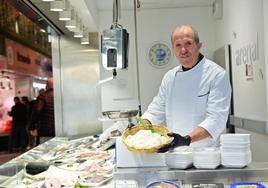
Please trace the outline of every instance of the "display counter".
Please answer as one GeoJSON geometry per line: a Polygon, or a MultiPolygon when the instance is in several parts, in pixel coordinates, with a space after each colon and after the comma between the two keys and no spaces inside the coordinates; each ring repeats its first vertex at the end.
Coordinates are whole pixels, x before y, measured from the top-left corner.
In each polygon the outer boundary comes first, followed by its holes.
{"type": "Polygon", "coordinates": [[[62,187],[73,187],[78,184],[82,185],[100,187],[110,187],[114,168],[114,150],[104,151],[98,150],[98,139],[91,136],[74,140],[70,140],[66,138],[59,138],[57,137],[44,143],[0,166],[0,187],[8,187],[13,188],[17,187],[24,188],[40,188],[47,184],[56,186],[59,185],[65,185],[62,187]]]}
{"type": "Polygon", "coordinates": [[[78,182],[83,183],[89,187],[95,187],[110,188],[114,187],[118,188],[123,187],[141,188],[153,181],[160,180],[169,180],[179,183],[182,187],[187,188],[193,184],[198,183],[206,184],[217,183],[222,183],[225,187],[234,182],[248,181],[261,183],[268,187],[268,162],[253,162],[245,168],[239,169],[224,168],[220,167],[214,170],[189,168],[185,170],[170,169],[166,167],[152,168],[148,167],[144,168],[116,168],[114,165],[114,150],[104,151],[100,151],[96,150],[98,143],[98,139],[91,137],[84,137],[84,138],[73,140],[69,140],[66,138],[55,138],[39,146],[0,166],[0,187],[13,187],[41,188],[47,182],[59,183],[59,180],[66,185],[73,185],[78,182]],[[28,170],[29,164],[40,164],[42,168],[46,166],[49,167],[44,172],[36,174],[29,174],[28,170]]]}

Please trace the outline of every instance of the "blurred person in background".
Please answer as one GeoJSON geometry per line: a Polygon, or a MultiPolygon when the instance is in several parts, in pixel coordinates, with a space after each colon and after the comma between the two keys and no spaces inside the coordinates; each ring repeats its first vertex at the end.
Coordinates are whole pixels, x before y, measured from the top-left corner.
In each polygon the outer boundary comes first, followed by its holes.
{"type": "Polygon", "coordinates": [[[8,114],[12,117],[12,126],[11,141],[9,151],[12,152],[16,146],[20,146],[20,150],[21,152],[25,152],[26,148],[27,133],[26,129],[27,119],[27,110],[26,106],[22,104],[18,96],[14,97],[14,102],[15,104],[16,105],[12,106],[11,110],[8,114]]]}
{"type": "MultiPolygon", "coordinates": [[[[37,100],[35,99],[34,99],[30,101],[29,104],[29,108],[30,116],[29,121],[27,127],[28,125],[27,129],[28,127],[28,134],[29,142],[27,148],[28,149],[35,147],[38,142],[39,144],[39,141],[38,141],[36,136],[32,136],[30,132],[30,127],[35,127],[35,125],[31,125],[32,121],[31,123],[32,112],[33,114],[33,108],[37,100]]],[[[42,94],[41,93],[45,92],[45,89],[40,89],[39,92],[38,96],[42,94]]]]}
{"type": "Polygon", "coordinates": [[[54,110],[54,104],[53,83],[53,79],[54,78],[50,77],[47,82],[47,90],[39,95],[33,107],[33,109],[31,119],[30,128],[29,128],[31,135],[37,137],[37,143],[35,144],[43,143],[48,140],[54,137],[55,137],[55,131],[54,110]]]}
{"type": "Polygon", "coordinates": [[[32,143],[34,142],[33,140],[34,138],[30,135],[29,126],[30,128],[30,123],[31,113],[32,111],[30,102],[27,96],[23,96],[21,99],[22,105],[23,103],[26,107],[27,111],[27,121],[26,128],[27,132],[26,147],[27,145],[26,149],[30,149],[33,145],[32,143]]]}

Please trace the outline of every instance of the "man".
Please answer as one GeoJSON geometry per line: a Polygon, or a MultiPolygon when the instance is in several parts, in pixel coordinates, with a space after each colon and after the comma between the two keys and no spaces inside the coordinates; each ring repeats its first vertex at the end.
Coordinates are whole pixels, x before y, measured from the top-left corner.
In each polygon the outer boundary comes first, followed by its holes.
{"type": "MultiPolygon", "coordinates": [[[[50,139],[55,136],[55,132],[54,111],[54,105],[53,84],[53,79],[51,76],[48,80],[47,85],[47,90],[39,95],[37,99],[33,108],[31,121],[30,126],[30,132],[32,136],[38,136],[37,140],[41,139],[40,140],[40,144],[50,139]]],[[[39,144],[38,142],[37,145],[39,144]]]]}
{"type": "Polygon", "coordinates": [[[20,147],[20,151],[22,152],[25,152],[26,148],[26,144],[27,134],[26,130],[27,118],[27,111],[26,106],[22,104],[18,96],[14,97],[14,101],[15,105],[11,107],[13,108],[11,110],[8,114],[12,117],[12,126],[11,145],[9,149],[11,153],[13,150],[19,143],[20,147]]]}
{"type": "Polygon", "coordinates": [[[173,50],[177,59],[180,63],[180,65],[167,72],[163,79],[157,96],[155,97],[142,117],[148,123],[156,124],[165,123],[172,132],[170,136],[174,137],[173,142],[167,147],[160,149],[160,153],[176,147],[184,145],[201,146],[214,146],[218,144],[219,136],[225,129],[229,111],[231,93],[231,89],[227,73],[219,66],[213,62],[205,58],[200,52],[202,44],[199,40],[198,32],[192,26],[179,26],[174,31],[171,38],[173,50]]]}

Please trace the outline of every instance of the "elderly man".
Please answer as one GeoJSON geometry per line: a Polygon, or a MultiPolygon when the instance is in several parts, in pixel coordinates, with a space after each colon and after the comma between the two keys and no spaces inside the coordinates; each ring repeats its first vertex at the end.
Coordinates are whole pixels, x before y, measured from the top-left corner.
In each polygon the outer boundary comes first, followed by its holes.
{"type": "Polygon", "coordinates": [[[199,40],[198,32],[192,26],[179,26],[174,31],[171,38],[173,50],[176,57],[180,64],[176,67],[166,73],[163,79],[157,95],[153,100],[142,117],[147,123],[158,124],[165,123],[172,132],[170,136],[174,137],[173,142],[167,147],[160,149],[160,152],[164,152],[172,148],[184,145],[201,146],[214,146],[218,144],[220,134],[225,130],[229,110],[231,94],[231,89],[228,76],[225,70],[212,61],[207,59],[200,52],[202,44],[199,40]]]}

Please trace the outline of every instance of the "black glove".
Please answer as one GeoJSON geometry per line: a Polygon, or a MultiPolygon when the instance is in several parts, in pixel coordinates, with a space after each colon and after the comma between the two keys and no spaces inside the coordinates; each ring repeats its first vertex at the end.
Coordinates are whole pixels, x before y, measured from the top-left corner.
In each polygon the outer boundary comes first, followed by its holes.
{"type": "Polygon", "coordinates": [[[191,137],[189,135],[183,136],[180,135],[172,132],[167,134],[169,135],[167,136],[169,136],[174,138],[172,142],[168,145],[163,147],[158,150],[159,153],[163,153],[168,151],[169,150],[179,146],[189,146],[191,142],[191,137]]]}

